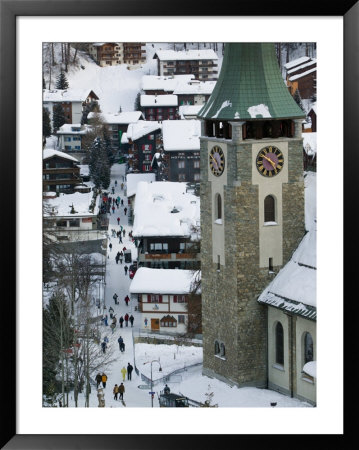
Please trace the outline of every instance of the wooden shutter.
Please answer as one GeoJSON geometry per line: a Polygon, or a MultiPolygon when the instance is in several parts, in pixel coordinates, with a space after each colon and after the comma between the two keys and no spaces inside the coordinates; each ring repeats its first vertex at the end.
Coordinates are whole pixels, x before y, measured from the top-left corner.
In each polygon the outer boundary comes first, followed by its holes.
{"type": "Polygon", "coordinates": [[[159,302],[162,303],[162,295],[159,295],[159,302]]]}
{"type": "Polygon", "coordinates": [[[177,295],[174,295],[174,302],[177,302],[177,295]]]}
{"type": "Polygon", "coordinates": [[[147,294],[147,302],[151,302],[151,295],[149,294],[147,294]]]}

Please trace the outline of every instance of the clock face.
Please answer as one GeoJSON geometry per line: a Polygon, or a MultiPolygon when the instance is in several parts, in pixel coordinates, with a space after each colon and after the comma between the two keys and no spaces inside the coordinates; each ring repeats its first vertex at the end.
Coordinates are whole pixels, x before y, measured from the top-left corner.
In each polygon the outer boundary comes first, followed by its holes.
{"type": "Polygon", "coordinates": [[[219,146],[214,146],[211,150],[209,154],[209,165],[212,172],[215,176],[219,176],[223,173],[225,165],[225,159],[223,151],[219,146]]]}
{"type": "Polygon", "coordinates": [[[260,150],[256,158],[256,165],[258,170],[261,175],[268,177],[272,177],[278,174],[282,170],[284,162],[284,157],[281,151],[277,147],[273,146],[269,146],[260,150]]]}

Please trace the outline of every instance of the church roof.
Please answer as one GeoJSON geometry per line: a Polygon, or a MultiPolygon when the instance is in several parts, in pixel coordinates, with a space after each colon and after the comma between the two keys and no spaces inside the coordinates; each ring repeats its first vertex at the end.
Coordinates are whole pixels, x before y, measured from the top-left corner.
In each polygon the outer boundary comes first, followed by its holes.
{"type": "Polygon", "coordinates": [[[290,94],[281,75],[276,56],[274,44],[268,43],[230,43],[225,45],[225,51],[220,75],[210,98],[198,114],[198,118],[224,120],[241,120],[270,118],[275,119],[298,118],[305,118],[304,114],[290,94]]]}

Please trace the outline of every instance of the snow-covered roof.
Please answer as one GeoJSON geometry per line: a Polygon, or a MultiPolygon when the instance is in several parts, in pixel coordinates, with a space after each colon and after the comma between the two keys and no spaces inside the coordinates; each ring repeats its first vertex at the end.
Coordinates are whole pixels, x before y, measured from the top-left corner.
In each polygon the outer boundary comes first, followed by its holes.
{"type": "Polygon", "coordinates": [[[72,156],[64,152],[59,151],[54,149],[45,148],[43,151],[43,159],[47,159],[52,157],[55,156],[68,159],[78,163],[79,161],[79,160],[72,156]]]}
{"type": "Polygon", "coordinates": [[[136,191],[138,183],[142,181],[149,182],[149,183],[154,182],[156,177],[154,173],[139,173],[137,174],[127,174],[126,178],[127,186],[127,196],[130,197],[136,194],[136,191]]]}
{"type": "Polygon", "coordinates": [[[155,182],[151,183],[139,182],[137,186],[134,216],[133,235],[138,237],[147,236],[175,236],[190,237],[192,233],[192,226],[199,226],[200,218],[200,199],[192,194],[186,192],[186,183],[176,182],[155,182]]]}
{"type": "Polygon", "coordinates": [[[183,105],[179,106],[179,114],[182,119],[186,117],[187,116],[196,116],[197,114],[203,106],[204,105],[183,105]]]}
{"type": "Polygon", "coordinates": [[[297,75],[293,75],[292,77],[289,77],[289,81],[293,81],[303,77],[307,75],[316,71],[317,69],[315,68],[317,67],[313,68],[305,72],[301,73],[297,75]]]}
{"type": "Polygon", "coordinates": [[[90,213],[90,206],[92,202],[93,198],[93,192],[83,193],[77,192],[72,194],[68,194],[60,193],[59,197],[52,199],[46,199],[43,204],[48,205],[51,212],[49,215],[46,209],[43,214],[47,216],[68,217],[72,218],[74,217],[91,216],[95,216],[98,214],[99,196],[97,196],[94,211],[90,213]],[[74,207],[75,213],[71,214],[72,206],[74,207]]]}
{"type": "Polygon", "coordinates": [[[57,134],[63,134],[80,135],[84,135],[89,131],[89,127],[81,125],[82,124],[63,124],[56,133],[57,134]],[[79,129],[79,131],[74,131],[74,129],[79,129]]]}
{"type": "Polygon", "coordinates": [[[200,150],[200,142],[199,137],[201,134],[201,128],[200,121],[195,119],[190,120],[166,120],[162,122],[163,128],[163,146],[165,151],[192,150],[200,150]]]}
{"type": "Polygon", "coordinates": [[[130,293],[135,294],[147,293],[150,294],[187,294],[191,292],[191,284],[194,282],[196,273],[190,270],[168,269],[159,269],[140,267],[136,272],[129,289],[130,293]]]}
{"type": "Polygon", "coordinates": [[[298,58],[289,62],[284,65],[285,69],[289,70],[296,66],[303,64],[311,60],[311,58],[306,56],[304,56],[299,58],[298,58]]]}
{"type": "Polygon", "coordinates": [[[89,165],[88,165],[81,164],[77,166],[80,168],[80,176],[89,176],[90,172],[89,171],[89,165]]]}
{"type": "Polygon", "coordinates": [[[162,128],[162,124],[160,122],[154,121],[139,121],[139,122],[132,124],[129,125],[127,129],[127,140],[130,139],[134,141],[154,131],[162,128]]]}
{"type": "Polygon", "coordinates": [[[303,64],[301,64],[287,71],[287,73],[288,75],[302,69],[306,67],[309,67],[315,64],[316,64],[316,60],[310,60],[310,61],[303,64]]]}
{"type": "Polygon", "coordinates": [[[188,74],[190,75],[184,75],[163,76],[147,75],[143,75],[141,84],[142,90],[162,90],[168,92],[173,92],[176,87],[179,83],[193,79],[195,75],[188,74]]]}
{"type": "Polygon", "coordinates": [[[85,89],[67,89],[63,90],[57,89],[47,90],[49,89],[43,89],[43,102],[63,102],[67,101],[76,102],[84,102],[93,90],[87,88],[85,89]]]}
{"type": "Polygon", "coordinates": [[[291,312],[313,320],[316,319],[316,252],[316,173],[312,172],[307,172],[305,179],[305,203],[306,225],[307,232],[288,263],[282,268],[274,279],[266,288],[258,298],[259,302],[291,312]]]}
{"type": "Polygon", "coordinates": [[[168,50],[159,50],[155,53],[154,57],[157,55],[159,59],[164,61],[173,60],[218,60],[217,54],[211,48],[206,50],[186,50],[182,51],[168,50]]]}
{"type": "Polygon", "coordinates": [[[182,82],[178,83],[173,93],[177,95],[195,94],[196,95],[211,95],[217,81],[203,81],[193,80],[191,81],[182,82]]]}
{"type": "Polygon", "coordinates": [[[313,156],[316,155],[317,149],[317,133],[315,132],[304,132],[306,133],[302,133],[303,141],[303,147],[305,151],[309,156],[313,156]]]}
{"type": "Polygon", "coordinates": [[[142,107],[155,106],[177,106],[178,102],[178,99],[177,95],[147,95],[143,94],[142,96],[141,94],[140,102],[142,107]]]}
{"type": "MultiPolygon", "coordinates": [[[[141,111],[127,111],[129,112],[113,113],[100,113],[100,117],[105,123],[110,124],[126,124],[135,123],[140,120],[143,115],[141,111]]],[[[88,119],[94,118],[99,113],[93,112],[88,113],[88,119]]]]}

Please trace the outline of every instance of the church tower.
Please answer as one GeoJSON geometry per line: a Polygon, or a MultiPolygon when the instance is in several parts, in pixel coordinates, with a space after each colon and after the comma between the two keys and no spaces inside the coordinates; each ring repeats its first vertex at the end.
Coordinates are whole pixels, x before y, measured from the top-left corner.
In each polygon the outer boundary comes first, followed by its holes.
{"type": "Polygon", "coordinates": [[[267,381],[267,328],[266,309],[256,301],[258,296],[288,260],[305,234],[304,210],[303,154],[301,128],[305,115],[290,95],[281,76],[273,44],[269,43],[226,43],[221,73],[211,96],[197,116],[201,121],[201,243],[203,358],[203,373],[242,386],[266,387],[267,381]]]}

